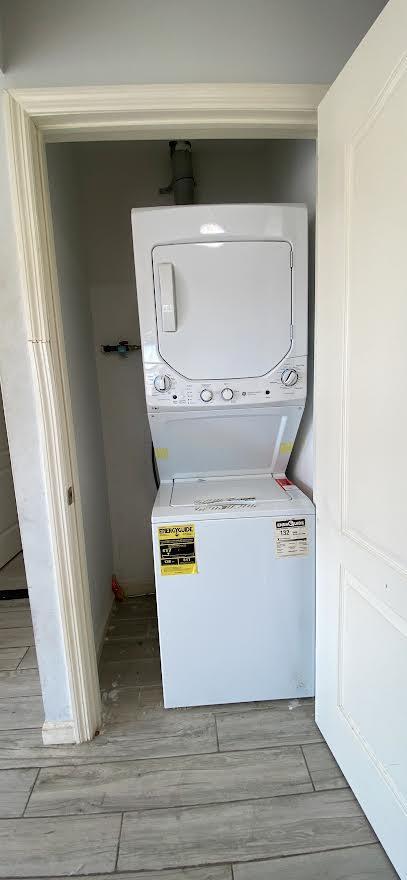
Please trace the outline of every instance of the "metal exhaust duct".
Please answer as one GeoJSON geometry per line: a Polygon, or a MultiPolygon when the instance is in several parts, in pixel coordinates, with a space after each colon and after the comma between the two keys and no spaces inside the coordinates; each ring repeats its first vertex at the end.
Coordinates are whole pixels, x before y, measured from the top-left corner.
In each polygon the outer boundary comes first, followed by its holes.
{"type": "Polygon", "coordinates": [[[192,147],[190,141],[182,140],[174,140],[169,142],[173,175],[171,182],[168,186],[160,189],[160,194],[167,194],[173,191],[175,204],[180,205],[192,204],[194,200],[194,189],[195,183],[193,175],[192,160],[192,147]]]}

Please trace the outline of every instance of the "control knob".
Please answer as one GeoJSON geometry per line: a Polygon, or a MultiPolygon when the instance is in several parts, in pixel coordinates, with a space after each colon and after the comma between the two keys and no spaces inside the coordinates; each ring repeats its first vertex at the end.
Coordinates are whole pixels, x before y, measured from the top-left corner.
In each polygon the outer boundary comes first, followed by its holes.
{"type": "Polygon", "coordinates": [[[169,390],[171,386],[171,380],[169,376],[165,375],[161,375],[154,378],[154,386],[157,391],[161,393],[165,392],[169,390]]]}
{"type": "Polygon", "coordinates": [[[233,390],[229,388],[225,388],[221,391],[221,395],[223,399],[223,400],[230,401],[233,397],[233,390]]]}
{"type": "Polygon", "coordinates": [[[203,388],[200,394],[200,396],[201,400],[205,402],[209,402],[213,399],[213,394],[211,390],[207,388],[203,388]]]}
{"type": "Polygon", "coordinates": [[[284,369],[281,375],[281,381],[284,386],[289,387],[293,386],[297,383],[299,376],[297,370],[290,368],[286,368],[288,369],[284,369]]]}

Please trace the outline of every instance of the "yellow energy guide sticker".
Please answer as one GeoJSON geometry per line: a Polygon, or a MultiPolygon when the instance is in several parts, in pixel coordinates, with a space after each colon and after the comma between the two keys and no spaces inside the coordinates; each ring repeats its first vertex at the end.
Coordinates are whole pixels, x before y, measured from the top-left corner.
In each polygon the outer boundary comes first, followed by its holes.
{"type": "Polygon", "coordinates": [[[158,534],[161,575],[170,575],[195,574],[198,572],[196,559],[195,544],[195,528],[194,524],[172,525],[158,527],[158,534]]]}
{"type": "Polygon", "coordinates": [[[166,460],[169,456],[169,453],[168,448],[162,447],[155,447],[155,453],[156,459],[166,460]]]}
{"type": "Polygon", "coordinates": [[[280,443],[280,453],[283,454],[291,453],[291,452],[293,448],[293,443],[288,441],[280,443]]]}

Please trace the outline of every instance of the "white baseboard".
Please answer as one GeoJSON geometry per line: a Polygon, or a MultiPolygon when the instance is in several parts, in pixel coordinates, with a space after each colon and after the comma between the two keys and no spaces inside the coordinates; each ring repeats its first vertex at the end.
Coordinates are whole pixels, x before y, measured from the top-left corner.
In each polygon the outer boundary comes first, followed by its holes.
{"type": "Polygon", "coordinates": [[[140,583],[134,580],[130,579],[119,579],[119,583],[125,591],[128,596],[136,596],[155,593],[155,587],[154,583],[140,583]]]}
{"type": "Polygon", "coordinates": [[[73,720],[67,720],[65,721],[45,721],[42,728],[42,737],[44,745],[73,744],[75,743],[74,724],[73,720]]]}

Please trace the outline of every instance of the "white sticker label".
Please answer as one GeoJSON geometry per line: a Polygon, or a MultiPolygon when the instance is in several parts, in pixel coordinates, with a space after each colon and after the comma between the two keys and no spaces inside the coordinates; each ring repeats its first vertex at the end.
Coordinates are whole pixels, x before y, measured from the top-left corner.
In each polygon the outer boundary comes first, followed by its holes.
{"type": "Polygon", "coordinates": [[[199,499],[195,500],[195,509],[198,511],[211,511],[235,509],[251,508],[255,507],[256,503],[255,497],[242,497],[240,498],[234,497],[228,498],[221,498],[199,499]]]}
{"type": "Polygon", "coordinates": [[[307,555],[309,550],[308,539],[308,531],[305,518],[294,518],[296,519],[280,520],[275,521],[275,553],[277,558],[283,557],[307,555]]]}

